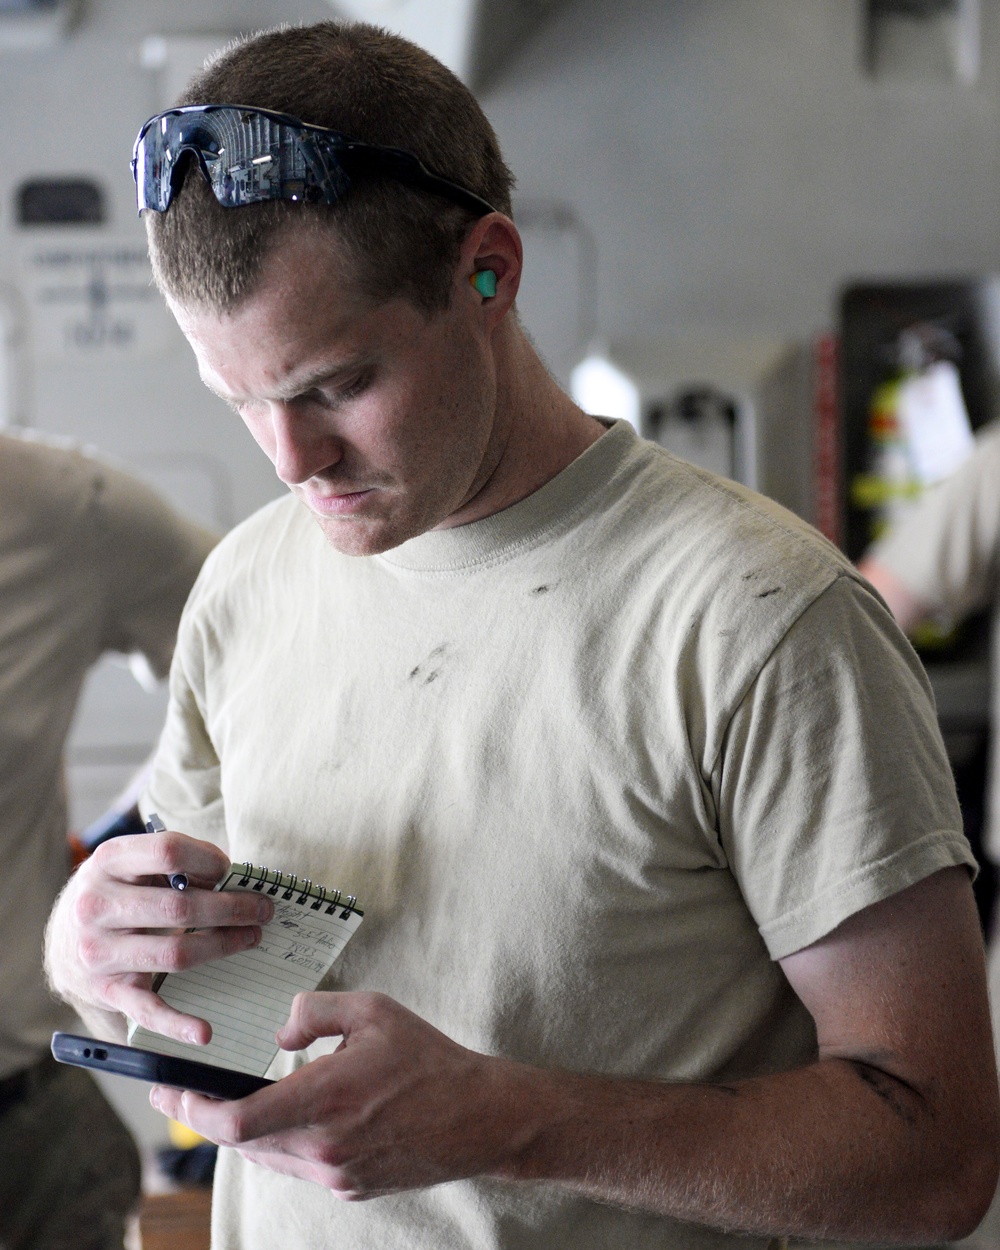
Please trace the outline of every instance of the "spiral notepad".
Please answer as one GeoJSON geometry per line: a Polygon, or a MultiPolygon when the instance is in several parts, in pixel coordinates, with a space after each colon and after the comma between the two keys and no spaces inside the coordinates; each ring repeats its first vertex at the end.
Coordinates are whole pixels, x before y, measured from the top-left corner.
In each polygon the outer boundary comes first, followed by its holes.
{"type": "Polygon", "coordinates": [[[234,865],[216,889],[264,892],[274,901],[274,916],[263,928],[260,946],[177,973],[163,974],[153,984],[162,999],[178,1010],[210,1021],[213,1031],[211,1042],[203,1046],[179,1042],[134,1024],[129,1031],[130,1044],[159,1053],[191,1058],[263,1077],[278,1051],[274,1033],[286,1022],[295,994],[316,989],[360,924],[363,914],[354,897],[278,871],[246,863],[234,865]]]}

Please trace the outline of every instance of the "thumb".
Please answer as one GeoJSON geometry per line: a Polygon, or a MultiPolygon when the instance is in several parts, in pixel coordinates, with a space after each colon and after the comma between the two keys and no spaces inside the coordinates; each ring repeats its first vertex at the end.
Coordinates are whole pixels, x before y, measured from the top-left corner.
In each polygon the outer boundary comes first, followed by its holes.
{"type": "Polygon", "coordinates": [[[354,1014],[350,1009],[351,994],[340,992],[314,991],[298,993],[294,998],[288,1020],[277,1032],[276,1039],[281,1048],[287,1050],[302,1050],[321,1037],[342,1036],[347,1037],[350,1032],[354,1014]]]}

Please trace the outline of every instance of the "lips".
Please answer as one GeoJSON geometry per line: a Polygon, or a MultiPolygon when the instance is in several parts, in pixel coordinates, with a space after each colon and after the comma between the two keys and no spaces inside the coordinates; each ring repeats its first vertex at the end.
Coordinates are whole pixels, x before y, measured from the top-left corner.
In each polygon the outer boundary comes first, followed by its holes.
{"type": "Polygon", "coordinates": [[[330,515],[347,514],[360,508],[363,504],[375,491],[370,488],[334,494],[321,494],[317,492],[300,489],[300,496],[311,510],[322,515],[330,515]]]}

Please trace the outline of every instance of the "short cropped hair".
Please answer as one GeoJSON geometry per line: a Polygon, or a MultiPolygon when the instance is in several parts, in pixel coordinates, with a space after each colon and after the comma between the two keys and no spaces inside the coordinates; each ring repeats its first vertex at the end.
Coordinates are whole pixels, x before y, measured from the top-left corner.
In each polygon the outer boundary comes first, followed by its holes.
{"type": "MultiPolygon", "coordinates": [[[[434,173],[463,185],[509,216],[513,177],[504,160],[494,131],[473,95],[450,70],[413,43],[370,24],[328,21],[312,25],[271,30],[238,41],[213,60],[188,84],[179,104],[232,103],[284,112],[366,142],[410,150],[434,173]]],[[[178,304],[221,312],[233,309],[254,290],[269,252],[283,232],[300,224],[315,231],[318,249],[331,239],[340,246],[363,295],[378,304],[400,295],[428,314],[447,308],[462,239],[476,215],[439,197],[378,177],[356,179],[345,197],[335,205],[270,201],[231,208],[221,207],[191,159],[168,211],[144,213],[155,281],[178,304]]]]}

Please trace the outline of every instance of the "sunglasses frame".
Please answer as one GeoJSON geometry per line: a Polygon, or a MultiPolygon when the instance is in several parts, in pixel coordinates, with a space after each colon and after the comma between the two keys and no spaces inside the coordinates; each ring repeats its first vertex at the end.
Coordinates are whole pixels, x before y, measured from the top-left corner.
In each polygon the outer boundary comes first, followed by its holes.
{"type": "Polygon", "coordinates": [[[146,209],[165,213],[172,202],[182,155],[190,152],[221,205],[231,207],[277,199],[335,204],[348,193],[353,177],[383,177],[446,199],[479,217],[498,211],[476,193],[428,169],[415,154],[404,150],[366,143],[286,114],[252,106],[214,104],[182,106],[162,112],[146,120],[134,143],[131,165],[140,215],[146,209]],[[225,149],[217,144],[214,152],[205,140],[217,139],[221,126],[210,124],[207,119],[220,112],[239,115],[235,120],[245,131],[258,119],[266,123],[264,144],[241,143],[238,163],[230,164],[221,176],[208,165],[221,159],[225,149]],[[233,177],[234,173],[249,174],[251,165],[274,165],[277,148],[278,178],[265,192],[233,177]],[[160,137],[155,146],[147,141],[151,131],[160,137]],[[227,177],[232,193],[227,195],[227,177]]]}

